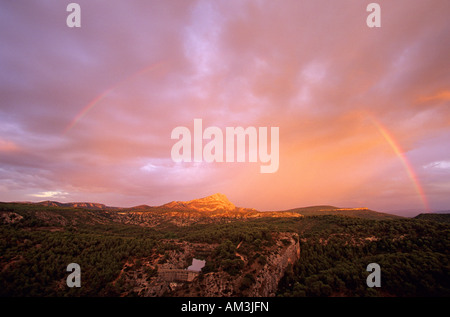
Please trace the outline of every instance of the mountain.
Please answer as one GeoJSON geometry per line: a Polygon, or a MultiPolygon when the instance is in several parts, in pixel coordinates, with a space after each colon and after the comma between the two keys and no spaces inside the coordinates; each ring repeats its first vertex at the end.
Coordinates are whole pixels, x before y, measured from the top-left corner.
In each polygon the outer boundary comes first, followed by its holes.
{"type": "Polygon", "coordinates": [[[415,219],[432,221],[437,222],[443,223],[450,224],[450,213],[423,213],[413,218],[415,218],[415,219]]]}
{"type": "Polygon", "coordinates": [[[234,211],[237,207],[232,203],[231,203],[225,195],[218,193],[207,197],[206,197],[189,201],[173,201],[160,207],[163,207],[180,210],[188,210],[203,211],[205,212],[221,210],[224,211],[234,211]]]}
{"type": "Polygon", "coordinates": [[[80,208],[98,210],[117,209],[114,207],[109,207],[103,204],[96,203],[82,202],[62,203],[55,201],[42,201],[42,202],[35,203],[42,206],[55,207],[61,207],[80,208]]]}
{"type": "Polygon", "coordinates": [[[84,202],[61,203],[54,201],[45,201],[37,203],[17,204],[23,208],[32,211],[40,221],[49,222],[54,224],[71,223],[104,223],[111,222],[136,225],[147,227],[154,227],[163,224],[170,224],[178,226],[188,226],[194,224],[203,224],[218,223],[259,218],[292,218],[333,215],[377,220],[392,219],[401,219],[402,217],[374,211],[367,208],[341,208],[327,205],[304,207],[280,211],[259,211],[253,208],[236,207],[224,194],[217,193],[210,196],[188,201],[173,201],[160,206],[141,205],[129,208],[109,207],[103,204],[84,202]]]}
{"type": "Polygon", "coordinates": [[[46,202],[36,203],[0,203],[0,296],[136,296],[216,297],[328,296],[450,296],[450,283],[447,272],[450,224],[436,222],[450,215],[421,215],[416,219],[396,217],[364,208],[341,208],[333,206],[312,206],[283,211],[261,211],[236,207],[222,193],[210,196],[185,202],[174,202],[159,206],[142,205],[131,208],[111,209],[103,204],[46,202]],[[382,264],[384,280],[396,283],[385,283],[381,290],[365,287],[366,276],[361,269],[374,262],[382,264]],[[67,263],[80,263],[89,276],[83,279],[83,288],[65,288],[67,263]],[[186,270],[195,259],[205,261],[202,271],[186,270]]]}
{"type": "Polygon", "coordinates": [[[227,222],[235,220],[242,220],[267,217],[273,218],[288,217],[304,217],[298,213],[286,211],[274,212],[262,212],[252,208],[247,208],[237,207],[232,203],[228,199],[225,195],[218,193],[213,195],[188,201],[174,201],[160,206],[152,207],[146,205],[142,206],[121,209],[117,214],[121,216],[121,221],[130,224],[153,227],[163,223],[170,223],[179,226],[187,226],[193,224],[201,224],[227,222]]]}
{"type": "Polygon", "coordinates": [[[293,212],[298,213],[304,216],[314,216],[333,215],[337,215],[369,219],[376,219],[380,220],[385,219],[399,219],[404,218],[399,216],[386,213],[379,212],[371,210],[365,207],[353,208],[342,208],[326,205],[321,206],[316,206],[304,207],[286,210],[286,212],[293,212]]]}

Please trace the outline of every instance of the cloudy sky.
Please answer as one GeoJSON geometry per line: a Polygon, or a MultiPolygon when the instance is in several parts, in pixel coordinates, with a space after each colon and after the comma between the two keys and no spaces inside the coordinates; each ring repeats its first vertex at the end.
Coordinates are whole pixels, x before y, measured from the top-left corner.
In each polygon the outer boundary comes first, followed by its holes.
{"type": "Polygon", "coordinates": [[[419,0],[377,1],[381,7],[381,28],[369,28],[366,24],[368,1],[356,0],[273,1],[239,0],[213,1],[81,0],[81,28],[69,28],[66,24],[68,1],[54,0],[1,1],[0,13],[0,201],[92,201],[114,206],[158,205],[174,200],[189,200],[220,192],[238,206],[275,210],[322,204],[344,207],[363,207],[400,214],[450,209],[450,5],[448,0],[419,0]],[[274,174],[260,174],[260,163],[239,163],[173,162],[171,131],[179,125],[193,130],[194,118],[202,118],[204,127],[279,127],[279,170],[274,174]]]}

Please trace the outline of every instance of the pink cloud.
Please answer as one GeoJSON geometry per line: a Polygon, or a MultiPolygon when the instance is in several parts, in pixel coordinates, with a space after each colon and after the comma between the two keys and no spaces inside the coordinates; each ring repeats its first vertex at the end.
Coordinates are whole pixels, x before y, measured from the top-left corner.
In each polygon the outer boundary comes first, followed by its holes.
{"type": "MultiPolygon", "coordinates": [[[[0,49],[0,96],[0,177],[3,181],[0,191],[0,200],[10,200],[38,193],[64,192],[68,200],[93,200],[112,205],[158,204],[173,200],[187,200],[222,191],[237,205],[268,210],[319,204],[353,205],[386,210],[422,208],[398,159],[367,118],[369,113],[385,125],[411,157],[427,192],[434,193],[445,181],[442,175],[429,175],[421,167],[429,163],[449,160],[441,148],[449,129],[448,91],[450,43],[446,41],[450,28],[447,16],[449,1],[434,0],[430,3],[421,1],[379,1],[382,8],[382,29],[369,29],[365,24],[366,4],[360,1],[333,2],[325,1],[285,1],[281,4],[249,1],[226,1],[112,2],[106,6],[92,1],[79,1],[83,11],[83,27],[78,30],[68,29],[60,12],[65,12],[64,3],[20,5],[13,3],[1,4],[0,35],[5,43],[0,49]],[[193,125],[193,118],[202,118],[206,126],[280,126],[280,169],[274,175],[260,175],[259,164],[175,164],[170,158],[172,128],[193,125]],[[163,65],[154,71],[141,72],[156,63],[163,65]],[[91,102],[90,110],[75,120],[91,102]],[[75,122],[65,135],[66,127],[75,122]]],[[[444,208],[450,201],[439,197],[433,205],[434,209],[444,208]]]]}

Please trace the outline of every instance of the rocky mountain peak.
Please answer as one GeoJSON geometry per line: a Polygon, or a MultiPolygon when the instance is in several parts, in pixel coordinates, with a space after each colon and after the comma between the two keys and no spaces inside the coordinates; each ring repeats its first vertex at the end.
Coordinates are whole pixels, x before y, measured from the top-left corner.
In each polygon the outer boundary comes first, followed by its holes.
{"type": "Polygon", "coordinates": [[[230,204],[234,206],[228,199],[225,195],[220,193],[217,193],[206,197],[194,200],[192,201],[197,201],[214,202],[221,203],[225,205],[230,205],[230,204]]]}
{"type": "Polygon", "coordinates": [[[165,207],[187,210],[206,211],[216,211],[220,210],[225,211],[234,211],[236,208],[234,204],[230,202],[226,196],[220,193],[217,193],[212,195],[202,198],[189,201],[177,201],[166,204],[165,207]]]}

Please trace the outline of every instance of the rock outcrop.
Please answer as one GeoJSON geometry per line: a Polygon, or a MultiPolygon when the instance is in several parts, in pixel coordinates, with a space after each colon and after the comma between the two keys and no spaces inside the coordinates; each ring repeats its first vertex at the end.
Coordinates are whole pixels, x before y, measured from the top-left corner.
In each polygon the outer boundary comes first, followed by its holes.
{"type": "Polygon", "coordinates": [[[54,207],[62,207],[79,208],[88,209],[99,210],[114,209],[114,207],[107,207],[106,205],[98,203],[82,202],[61,203],[60,202],[52,201],[43,201],[38,203],[36,203],[43,206],[54,207]]]}
{"type": "Polygon", "coordinates": [[[22,216],[16,213],[12,212],[0,212],[0,223],[11,224],[18,222],[20,222],[23,218],[22,216]]]}
{"type": "Polygon", "coordinates": [[[157,207],[141,206],[124,209],[117,211],[115,221],[148,227],[152,227],[164,222],[169,222],[179,226],[185,226],[202,223],[203,224],[223,222],[227,222],[235,220],[241,220],[266,217],[304,217],[298,213],[289,211],[275,212],[262,212],[252,208],[247,208],[237,207],[232,203],[228,199],[225,195],[218,193],[207,197],[188,201],[175,201],[157,207]]]}
{"type": "Polygon", "coordinates": [[[276,243],[271,249],[270,255],[266,257],[267,261],[261,268],[255,265],[245,266],[242,274],[238,276],[231,276],[224,272],[211,273],[205,274],[202,280],[194,281],[192,287],[202,290],[198,295],[204,297],[240,296],[251,297],[269,297],[274,296],[277,290],[278,284],[289,264],[292,264],[300,258],[300,249],[298,235],[291,233],[280,233],[277,238],[276,243]],[[249,279],[251,275],[254,280],[249,279]]]}
{"type": "Polygon", "coordinates": [[[237,207],[232,203],[231,203],[225,195],[218,193],[207,197],[206,197],[189,201],[177,201],[171,202],[162,206],[167,208],[179,210],[193,210],[202,212],[221,211],[234,211],[237,207]]]}
{"type": "Polygon", "coordinates": [[[186,269],[190,264],[193,258],[199,256],[206,259],[206,264],[210,261],[214,261],[214,251],[220,245],[183,242],[173,240],[167,241],[177,246],[172,250],[167,252],[164,257],[155,257],[127,263],[124,267],[121,274],[117,279],[122,279],[126,289],[130,289],[138,296],[198,297],[268,297],[275,296],[279,281],[283,276],[288,266],[298,260],[300,256],[299,237],[294,233],[273,233],[273,244],[269,247],[262,248],[259,252],[247,252],[243,255],[239,254],[241,249],[237,248],[236,257],[244,261],[239,273],[231,275],[222,269],[207,273],[191,272],[186,269]],[[253,260],[263,256],[264,261],[253,260]],[[158,271],[152,276],[148,273],[158,271]],[[141,265],[137,267],[136,263],[140,261],[141,265]]]}

